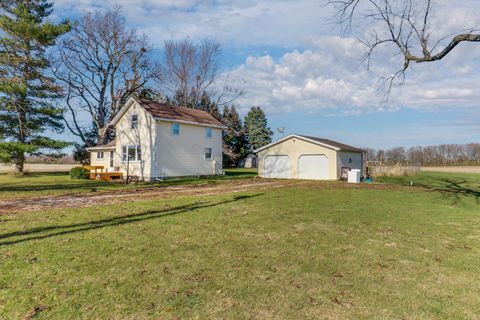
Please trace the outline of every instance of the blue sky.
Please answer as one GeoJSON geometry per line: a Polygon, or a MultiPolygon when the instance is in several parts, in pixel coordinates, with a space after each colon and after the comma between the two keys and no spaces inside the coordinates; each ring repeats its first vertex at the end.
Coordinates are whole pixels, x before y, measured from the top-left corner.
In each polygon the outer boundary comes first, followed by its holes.
{"type": "MultiPolygon", "coordinates": [[[[323,0],[266,0],[262,1],[244,0],[212,0],[208,1],[190,0],[104,0],[56,0],[55,5],[56,15],[63,17],[74,17],[89,11],[104,10],[120,5],[129,25],[146,34],[159,51],[165,40],[190,38],[196,42],[206,38],[218,40],[223,46],[223,71],[235,85],[245,90],[246,94],[238,101],[243,116],[251,105],[260,105],[267,113],[271,128],[286,127],[286,132],[321,136],[362,147],[382,148],[447,143],[480,142],[480,89],[480,44],[462,44],[445,59],[437,63],[414,65],[408,73],[405,86],[394,91],[388,104],[383,106],[378,89],[381,77],[395,71],[402,62],[400,57],[392,57],[387,50],[379,52],[374,66],[369,70],[359,62],[365,49],[356,39],[355,35],[345,34],[331,23],[331,10],[322,6],[323,0]]],[[[480,1],[474,0],[456,1],[436,0],[432,17],[432,38],[480,25],[480,1]]]]}

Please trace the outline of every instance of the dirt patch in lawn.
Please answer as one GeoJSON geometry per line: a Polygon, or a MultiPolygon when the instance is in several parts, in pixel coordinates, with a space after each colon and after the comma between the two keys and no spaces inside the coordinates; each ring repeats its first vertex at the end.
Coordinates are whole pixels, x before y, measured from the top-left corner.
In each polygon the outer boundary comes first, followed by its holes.
{"type": "Polygon", "coordinates": [[[251,179],[246,180],[232,180],[214,184],[207,183],[196,185],[184,185],[133,189],[119,190],[112,192],[106,192],[85,194],[85,193],[45,197],[40,197],[32,199],[10,200],[0,201],[0,215],[4,214],[37,211],[58,208],[68,208],[87,207],[91,206],[144,200],[149,199],[162,199],[183,196],[205,196],[219,194],[268,189],[290,185],[297,185],[307,183],[303,181],[271,180],[251,179]]]}
{"type": "Polygon", "coordinates": [[[165,199],[183,196],[205,196],[228,193],[265,190],[281,187],[288,187],[328,189],[358,189],[399,190],[417,192],[419,188],[390,184],[352,184],[336,181],[291,180],[248,179],[240,179],[236,180],[229,180],[214,184],[207,182],[203,184],[168,186],[146,188],[130,189],[84,193],[11,200],[0,200],[0,215],[5,214],[37,211],[62,208],[76,208],[118,203],[123,203],[153,199],[165,199]]]}

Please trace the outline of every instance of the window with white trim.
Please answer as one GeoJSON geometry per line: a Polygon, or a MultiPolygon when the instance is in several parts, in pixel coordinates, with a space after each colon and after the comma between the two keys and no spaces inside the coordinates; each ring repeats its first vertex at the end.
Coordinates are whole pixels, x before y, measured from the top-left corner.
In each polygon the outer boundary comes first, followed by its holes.
{"type": "Polygon", "coordinates": [[[207,159],[212,159],[212,148],[205,148],[204,151],[204,158],[207,159]]]}
{"type": "Polygon", "coordinates": [[[212,138],[212,128],[210,127],[206,127],[205,130],[205,134],[206,138],[212,138]]]}
{"type": "Polygon", "coordinates": [[[138,114],[133,114],[131,117],[131,129],[135,129],[138,128],[138,114]]]}
{"type": "Polygon", "coordinates": [[[180,124],[178,123],[172,123],[171,127],[172,129],[172,135],[179,135],[180,133],[180,124]]]}
{"type": "Polygon", "coordinates": [[[141,161],[141,146],[139,145],[131,145],[127,146],[122,146],[122,160],[123,162],[132,161],[141,161]]]}
{"type": "Polygon", "coordinates": [[[97,154],[97,159],[104,159],[104,152],[102,151],[98,151],[97,154]]]}

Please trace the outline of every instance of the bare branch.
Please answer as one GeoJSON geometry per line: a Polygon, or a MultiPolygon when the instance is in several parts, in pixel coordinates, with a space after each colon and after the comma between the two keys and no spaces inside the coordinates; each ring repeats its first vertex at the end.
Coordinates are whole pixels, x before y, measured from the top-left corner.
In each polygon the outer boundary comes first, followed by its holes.
{"type": "Polygon", "coordinates": [[[67,124],[67,128],[87,143],[88,139],[86,134],[90,129],[79,126],[76,118],[80,113],[87,112],[97,131],[97,144],[107,143],[113,129],[110,123],[131,94],[138,91],[150,83],[159,81],[161,77],[161,70],[159,64],[152,61],[150,57],[151,48],[146,37],[133,30],[128,30],[119,8],[113,10],[103,13],[98,12],[86,14],[79,22],[66,39],[61,44],[54,70],[54,74],[62,84],[69,98],[65,100],[66,108],[73,119],[71,124],[67,124]]]}
{"type": "Polygon", "coordinates": [[[394,44],[403,57],[403,66],[391,76],[386,77],[384,86],[387,91],[386,95],[389,96],[392,87],[403,84],[405,80],[405,74],[412,62],[420,63],[437,61],[442,59],[463,42],[480,42],[480,35],[472,28],[442,37],[431,46],[429,31],[433,4],[431,0],[329,0],[326,4],[334,7],[338,25],[347,25],[350,30],[357,18],[363,26],[368,26],[371,32],[366,31],[361,27],[363,36],[359,37],[368,50],[366,56],[363,60],[367,62],[367,67],[370,67],[371,58],[375,50],[379,47],[390,43],[394,44]],[[452,39],[440,50],[436,48],[448,38],[452,39]],[[378,32],[378,21],[384,25],[381,31],[382,37],[378,32]],[[365,36],[374,33],[371,40],[365,38],[365,36]],[[412,44],[412,38],[416,40],[412,44]]]}

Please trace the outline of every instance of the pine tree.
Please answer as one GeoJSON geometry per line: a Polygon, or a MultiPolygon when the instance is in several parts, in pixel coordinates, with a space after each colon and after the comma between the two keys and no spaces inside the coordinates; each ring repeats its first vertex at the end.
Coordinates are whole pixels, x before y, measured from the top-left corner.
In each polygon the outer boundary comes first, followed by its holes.
{"type": "Polygon", "coordinates": [[[246,116],[244,122],[245,129],[249,144],[250,150],[248,151],[252,152],[257,149],[268,144],[272,141],[272,137],[273,133],[271,129],[267,126],[267,119],[265,114],[262,109],[258,106],[253,106],[246,116]]]}
{"type": "Polygon", "coordinates": [[[52,100],[59,97],[60,89],[46,73],[50,63],[46,57],[46,50],[55,44],[55,40],[71,28],[68,20],[56,25],[45,20],[52,12],[53,4],[43,0],[1,0],[0,5],[0,162],[14,162],[18,173],[22,173],[26,154],[41,154],[48,150],[61,150],[68,144],[64,142],[56,141],[45,134],[48,129],[60,132],[63,128],[61,109],[53,105],[52,100]]]}
{"type": "Polygon", "coordinates": [[[240,160],[246,156],[248,152],[248,147],[244,128],[241,120],[239,115],[234,106],[229,107],[225,106],[223,110],[222,121],[227,128],[224,132],[223,140],[224,142],[223,155],[224,153],[224,164],[227,166],[236,166],[239,160],[240,160]]]}

